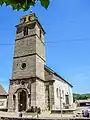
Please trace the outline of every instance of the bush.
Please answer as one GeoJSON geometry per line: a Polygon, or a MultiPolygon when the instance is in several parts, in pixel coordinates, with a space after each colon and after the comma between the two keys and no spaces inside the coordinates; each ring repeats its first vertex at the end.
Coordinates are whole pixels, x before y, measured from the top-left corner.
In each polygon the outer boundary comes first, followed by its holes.
{"type": "Polygon", "coordinates": [[[26,110],[27,113],[31,112],[35,113],[33,112],[37,112],[39,115],[41,112],[40,106],[38,109],[36,105],[35,107],[32,106],[30,107],[26,110]]]}
{"type": "Polygon", "coordinates": [[[37,108],[37,113],[40,114],[41,114],[41,109],[39,108],[41,107],[37,108]]]}
{"type": "Polygon", "coordinates": [[[34,112],[34,109],[32,105],[31,107],[30,107],[25,111],[28,112],[34,112]]]}
{"type": "Polygon", "coordinates": [[[37,106],[35,106],[34,111],[35,112],[37,112],[37,106]]]}

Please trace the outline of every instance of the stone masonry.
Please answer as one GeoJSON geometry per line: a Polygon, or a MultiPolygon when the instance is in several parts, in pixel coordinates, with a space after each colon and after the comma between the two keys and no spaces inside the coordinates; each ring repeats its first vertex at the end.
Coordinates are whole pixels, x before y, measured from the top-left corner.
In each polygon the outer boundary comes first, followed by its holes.
{"type": "Polygon", "coordinates": [[[45,108],[45,89],[44,80],[45,82],[44,71],[45,58],[44,49],[44,31],[35,14],[31,14],[27,16],[25,16],[21,19],[19,24],[16,26],[17,30],[16,34],[15,47],[14,51],[13,64],[12,78],[10,81],[9,91],[8,106],[8,111],[16,111],[25,110],[29,108],[31,106],[35,106],[40,107],[43,111],[45,108]],[[24,99],[20,97],[24,95],[26,97],[24,102],[22,99],[24,99]],[[28,32],[25,36],[24,33],[24,32],[28,32]],[[26,106],[26,108],[23,108],[23,106],[26,106]],[[23,30],[27,29],[26,30],[26,31],[23,30]],[[25,28],[26,26],[27,28],[25,28]],[[28,28],[28,31],[27,30],[28,28]]]}

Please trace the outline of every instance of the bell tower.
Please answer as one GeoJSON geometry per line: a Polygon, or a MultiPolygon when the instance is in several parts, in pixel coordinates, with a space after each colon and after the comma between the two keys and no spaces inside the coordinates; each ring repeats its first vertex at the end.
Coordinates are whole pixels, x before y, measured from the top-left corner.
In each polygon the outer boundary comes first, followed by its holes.
{"type": "Polygon", "coordinates": [[[14,52],[13,63],[12,78],[10,81],[9,90],[8,107],[8,111],[20,111],[28,109],[31,106],[36,106],[42,108],[40,109],[45,109],[45,88],[44,83],[45,79],[44,72],[45,59],[44,42],[44,34],[45,34],[44,30],[41,25],[38,19],[34,13],[27,15],[21,18],[19,23],[20,24],[16,25],[16,36],[14,52]],[[27,97],[25,98],[23,100],[23,97],[27,97]]]}

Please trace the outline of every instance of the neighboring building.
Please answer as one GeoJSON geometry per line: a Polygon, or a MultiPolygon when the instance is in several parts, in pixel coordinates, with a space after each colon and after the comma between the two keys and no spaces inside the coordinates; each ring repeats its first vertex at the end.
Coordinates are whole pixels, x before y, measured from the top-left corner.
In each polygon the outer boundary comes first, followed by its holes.
{"type": "Polygon", "coordinates": [[[8,94],[7,93],[4,89],[0,83],[0,111],[7,111],[7,98],[8,94]]]}
{"type": "Polygon", "coordinates": [[[31,106],[35,106],[39,107],[43,110],[49,109],[47,110],[56,109],[60,109],[61,105],[64,109],[67,105],[69,109],[72,105],[73,101],[72,89],[72,85],[70,84],[56,73],[45,65],[46,63],[45,56],[45,52],[44,35],[45,33],[43,28],[42,27],[35,14],[32,14],[25,16],[20,19],[20,23],[16,26],[17,30],[16,34],[15,47],[13,61],[13,65],[12,78],[10,81],[9,91],[8,106],[8,111],[24,111],[31,106]]]}
{"type": "Polygon", "coordinates": [[[89,108],[90,110],[90,99],[86,99],[84,100],[76,100],[75,102],[77,106],[77,109],[82,110],[87,109],[85,108],[89,108]]]}

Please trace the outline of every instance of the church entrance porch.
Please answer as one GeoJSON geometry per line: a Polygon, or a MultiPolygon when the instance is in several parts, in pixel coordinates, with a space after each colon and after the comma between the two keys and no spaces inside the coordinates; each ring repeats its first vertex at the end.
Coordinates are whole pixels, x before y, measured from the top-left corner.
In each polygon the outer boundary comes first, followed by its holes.
{"type": "Polygon", "coordinates": [[[27,107],[27,95],[25,91],[23,90],[19,92],[18,95],[18,111],[25,111],[27,107]]]}

